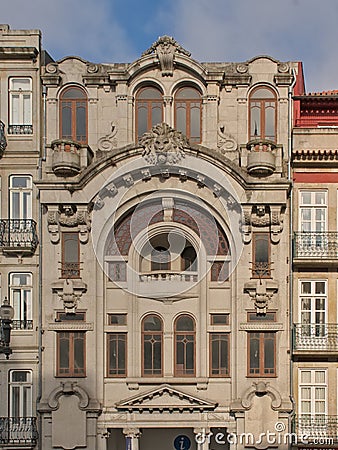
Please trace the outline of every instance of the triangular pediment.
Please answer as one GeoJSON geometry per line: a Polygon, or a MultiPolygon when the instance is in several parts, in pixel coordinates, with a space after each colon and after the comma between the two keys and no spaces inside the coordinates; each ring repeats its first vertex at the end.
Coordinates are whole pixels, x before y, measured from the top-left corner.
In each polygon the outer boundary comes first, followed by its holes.
{"type": "Polygon", "coordinates": [[[115,407],[119,410],[137,411],[149,411],[153,412],[156,411],[160,412],[169,411],[169,412],[176,411],[181,411],[179,412],[187,411],[191,412],[196,411],[207,411],[214,410],[217,404],[212,402],[207,401],[176,389],[169,385],[165,384],[159,387],[136,396],[131,397],[118,403],[115,407]]]}

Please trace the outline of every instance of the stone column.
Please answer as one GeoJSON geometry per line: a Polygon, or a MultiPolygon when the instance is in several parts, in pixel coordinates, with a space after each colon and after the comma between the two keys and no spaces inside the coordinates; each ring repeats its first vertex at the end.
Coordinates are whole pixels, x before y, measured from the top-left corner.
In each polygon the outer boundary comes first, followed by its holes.
{"type": "Polygon", "coordinates": [[[173,100],[173,97],[171,96],[163,96],[164,106],[164,114],[163,121],[173,128],[174,127],[172,110],[171,108],[173,100]]]}
{"type": "Polygon", "coordinates": [[[96,449],[99,450],[107,450],[107,440],[109,436],[109,435],[108,431],[104,432],[102,429],[101,431],[97,433],[96,444],[96,449]]]}
{"type": "Polygon", "coordinates": [[[124,436],[125,434],[126,440],[126,450],[139,450],[139,438],[141,434],[140,430],[137,428],[124,428],[123,431],[124,436]]]}
{"type": "Polygon", "coordinates": [[[211,443],[211,433],[210,428],[204,427],[197,427],[199,428],[194,428],[195,440],[197,445],[197,450],[209,450],[209,447],[211,443]]]}

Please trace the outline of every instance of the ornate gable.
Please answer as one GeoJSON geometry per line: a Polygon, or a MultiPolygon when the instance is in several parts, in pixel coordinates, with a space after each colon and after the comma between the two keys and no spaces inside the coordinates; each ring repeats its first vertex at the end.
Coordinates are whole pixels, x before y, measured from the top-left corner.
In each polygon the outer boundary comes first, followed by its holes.
{"type": "Polygon", "coordinates": [[[116,404],[117,410],[137,411],[141,412],[146,411],[152,412],[156,411],[160,412],[187,411],[191,412],[196,411],[200,412],[213,410],[217,407],[217,403],[206,401],[173,388],[169,385],[165,384],[157,388],[137,396],[131,397],[116,404]]]}

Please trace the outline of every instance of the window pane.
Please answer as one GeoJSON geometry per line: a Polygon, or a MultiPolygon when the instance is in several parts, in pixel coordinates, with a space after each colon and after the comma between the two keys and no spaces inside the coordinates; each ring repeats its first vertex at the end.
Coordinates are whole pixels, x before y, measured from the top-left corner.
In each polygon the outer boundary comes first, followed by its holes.
{"type": "Polygon", "coordinates": [[[59,366],[61,370],[59,371],[62,373],[68,373],[69,371],[70,363],[69,359],[70,343],[69,335],[66,333],[60,333],[59,340],[59,366]]]}
{"type": "Polygon", "coordinates": [[[161,99],[162,96],[160,91],[157,89],[150,87],[149,87],[141,90],[137,96],[137,98],[144,99],[161,99]]]}
{"type": "Polygon", "coordinates": [[[20,118],[19,113],[20,109],[19,104],[19,95],[13,94],[11,96],[11,124],[20,124],[20,118]]]}
{"type": "Polygon", "coordinates": [[[152,107],[152,122],[151,126],[157,125],[158,124],[162,122],[162,107],[159,105],[155,105],[153,106],[152,107]]]}
{"type": "Polygon", "coordinates": [[[199,93],[196,89],[190,87],[186,87],[179,90],[176,95],[176,98],[189,99],[195,99],[200,98],[200,94],[199,93]]]}
{"type": "MultiPolygon", "coordinates": [[[[274,337],[275,336],[270,333],[266,333],[266,335],[264,341],[264,369],[274,369],[275,365],[274,341],[274,337]]],[[[265,373],[271,373],[269,371],[265,373]]]]}
{"type": "Polygon", "coordinates": [[[12,79],[11,80],[11,89],[14,90],[21,90],[26,91],[31,89],[31,80],[28,78],[14,78],[12,79]]]}
{"type": "Polygon", "coordinates": [[[81,142],[86,141],[86,107],[84,103],[80,103],[82,104],[77,104],[76,113],[76,140],[81,142]]]}
{"type": "Polygon", "coordinates": [[[265,108],[265,137],[269,139],[274,140],[275,138],[275,107],[273,103],[271,106],[265,108]]]}
{"type": "Polygon", "coordinates": [[[79,252],[79,248],[78,237],[77,233],[64,233],[64,262],[78,262],[79,252]]]}
{"type": "Polygon", "coordinates": [[[74,373],[77,374],[84,373],[84,333],[75,333],[74,336],[74,373]]]}
{"type": "Polygon", "coordinates": [[[70,103],[63,103],[62,106],[62,137],[65,138],[69,138],[69,140],[72,136],[72,118],[71,107],[70,103]]]}
{"type": "Polygon", "coordinates": [[[201,134],[200,125],[200,108],[198,105],[197,107],[193,107],[191,108],[190,121],[190,135],[189,137],[194,141],[200,141],[201,134]]]}
{"type": "Polygon", "coordinates": [[[255,240],[255,262],[268,262],[269,260],[269,248],[268,244],[269,244],[267,236],[257,236],[255,240]]]}
{"type": "Polygon", "coordinates": [[[144,331],[161,331],[162,329],[162,323],[160,319],[156,316],[149,316],[145,318],[143,322],[143,327],[144,331]]]}
{"type": "Polygon", "coordinates": [[[260,99],[275,99],[275,94],[274,96],[273,92],[266,88],[261,88],[257,89],[252,93],[251,98],[260,99]]]}
{"type": "Polygon", "coordinates": [[[176,323],[176,330],[181,331],[193,331],[194,329],[194,323],[191,317],[187,316],[183,316],[179,317],[176,323]]]}
{"type": "MultiPolygon", "coordinates": [[[[257,333],[254,333],[250,334],[250,369],[259,369],[260,352],[259,345],[259,336],[257,333]]],[[[251,372],[254,373],[256,372],[251,372]]]]}
{"type": "Polygon", "coordinates": [[[251,137],[260,137],[261,135],[261,131],[260,108],[261,107],[252,102],[251,111],[251,120],[250,118],[251,129],[250,134],[251,132],[251,137]]]}
{"type": "Polygon", "coordinates": [[[138,136],[140,136],[144,134],[148,129],[147,116],[147,108],[139,106],[137,110],[138,117],[137,118],[138,132],[138,136]]]}
{"type": "Polygon", "coordinates": [[[186,114],[186,109],[184,104],[179,104],[176,109],[176,129],[186,135],[187,133],[186,114]]]}
{"type": "Polygon", "coordinates": [[[86,98],[86,94],[81,90],[83,89],[74,88],[70,88],[65,91],[64,91],[62,95],[62,99],[65,98],[69,99],[73,99],[86,98]]]}
{"type": "Polygon", "coordinates": [[[27,94],[23,96],[23,124],[31,124],[32,122],[31,100],[31,95],[29,94],[27,94]]]}

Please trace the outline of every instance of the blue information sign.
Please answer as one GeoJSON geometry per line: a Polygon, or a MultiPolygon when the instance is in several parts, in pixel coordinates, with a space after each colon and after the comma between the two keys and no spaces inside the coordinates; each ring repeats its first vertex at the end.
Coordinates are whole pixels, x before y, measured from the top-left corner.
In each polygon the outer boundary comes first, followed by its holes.
{"type": "Polygon", "coordinates": [[[174,446],[176,450],[189,450],[189,449],[191,445],[191,443],[190,438],[184,435],[180,435],[176,437],[174,441],[174,446]]]}

